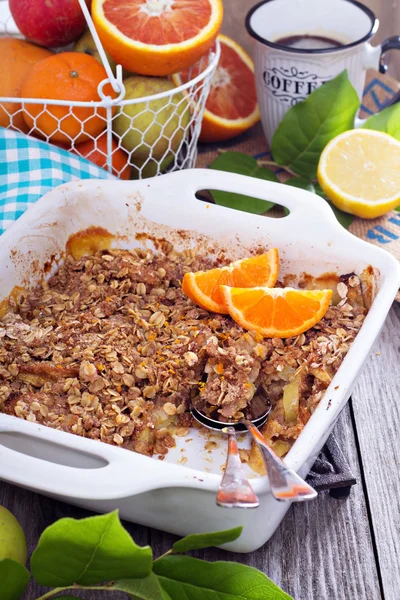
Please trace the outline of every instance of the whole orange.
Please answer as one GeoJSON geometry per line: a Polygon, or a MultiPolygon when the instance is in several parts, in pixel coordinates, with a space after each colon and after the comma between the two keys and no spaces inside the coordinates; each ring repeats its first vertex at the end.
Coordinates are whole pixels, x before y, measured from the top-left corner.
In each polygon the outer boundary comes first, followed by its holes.
{"type": "MultiPolygon", "coordinates": [[[[50,51],[23,40],[5,37],[0,39],[0,54],[2,67],[0,70],[0,97],[14,97],[19,98],[21,93],[22,84],[35,63],[43,59],[53,55],[50,51]]],[[[29,131],[25,123],[20,103],[7,102],[0,105],[0,126],[5,127],[11,127],[25,132],[29,131]]]]}
{"type": "MultiPolygon", "coordinates": [[[[89,160],[100,167],[107,169],[107,155],[108,151],[107,144],[107,134],[103,133],[100,137],[95,140],[89,140],[78,145],[71,149],[71,151],[89,160]]],[[[112,173],[121,179],[126,180],[130,178],[131,171],[131,167],[129,164],[129,158],[123,149],[119,148],[117,143],[113,137],[112,142],[112,173]]]]}
{"type": "MultiPolygon", "coordinates": [[[[64,52],[42,60],[35,64],[22,86],[21,97],[83,102],[100,101],[97,89],[100,82],[108,78],[105,69],[98,61],[89,55],[72,52],[64,52]]],[[[77,107],[52,105],[51,102],[45,104],[25,104],[24,111],[24,119],[31,132],[45,137],[49,140],[69,143],[83,141],[89,138],[98,136],[106,125],[106,109],[102,107],[77,107]]],[[[108,83],[104,88],[104,93],[114,98],[116,94],[108,83]]]]}

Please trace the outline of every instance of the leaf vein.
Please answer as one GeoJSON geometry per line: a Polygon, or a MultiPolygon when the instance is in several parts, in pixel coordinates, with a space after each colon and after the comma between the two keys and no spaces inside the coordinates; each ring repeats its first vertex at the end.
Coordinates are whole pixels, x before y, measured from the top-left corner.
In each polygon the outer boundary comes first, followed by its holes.
{"type": "Polygon", "coordinates": [[[79,576],[77,580],[77,584],[78,583],[87,571],[92,564],[95,558],[97,550],[101,545],[103,541],[106,534],[111,526],[112,525],[111,520],[109,520],[104,529],[97,544],[96,544],[94,548],[90,559],[79,576]]]}
{"type": "MultiPolygon", "coordinates": [[[[320,120],[320,123],[316,132],[302,152],[295,158],[289,166],[292,167],[292,166],[296,161],[301,160],[302,157],[308,150],[313,143],[318,137],[324,125],[329,118],[331,118],[331,114],[334,107],[333,103],[329,110],[328,114],[326,118],[322,123],[320,120]]],[[[299,124],[301,128],[302,126],[299,120],[299,124]]]]}

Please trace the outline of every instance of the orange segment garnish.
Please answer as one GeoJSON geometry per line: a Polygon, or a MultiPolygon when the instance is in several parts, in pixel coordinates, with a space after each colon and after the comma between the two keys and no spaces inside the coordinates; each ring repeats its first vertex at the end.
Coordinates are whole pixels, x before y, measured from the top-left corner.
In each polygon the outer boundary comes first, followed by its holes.
{"type": "Polygon", "coordinates": [[[279,270],[279,254],[277,249],[270,249],[268,253],[236,261],[225,267],[185,274],[182,283],[182,288],[185,294],[194,302],[203,308],[210,311],[225,314],[229,312],[220,289],[221,285],[244,288],[259,286],[266,287],[273,287],[277,281],[279,270]]]}
{"type": "Polygon", "coordinates": [[[332,290],[299,290],[291,288],[277,288],[257,287],[249,289],[229,287],[222,284],[221,291],[230,315],[240,326],[247,330],[253,330],[265,337],[272,337],[284,338],[298,335],[308,330],[320,321],[326,313],[330,303],[332,294],[332,290]]]}

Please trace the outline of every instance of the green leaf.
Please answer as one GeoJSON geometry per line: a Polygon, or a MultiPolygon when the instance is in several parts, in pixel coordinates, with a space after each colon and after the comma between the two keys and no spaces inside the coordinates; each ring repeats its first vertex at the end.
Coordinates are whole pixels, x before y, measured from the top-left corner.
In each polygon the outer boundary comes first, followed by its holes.
{"type": "Polygon", "coordinates": [[[290,600],[291,597],[281,590],[270,579],[257,569],[233,562],[219,562],[210,563],[187,556],[173,556],[169,555],[154,562],[153,569],[158,576],[161,585],[174,600],[290,600]]]}
{"type": "Polygon", "coordinates": [[[394,104],[367,119],[367,120],[362,126],[363,128],[381,131],[390,135],[399,140],[400,140],[400,104],[394,104]]]}
{"type": "Polygon", "coordinates": [[[170,600],[169,596],[162,588],[157,577],[153,572],[145,578],[139,579],[129,579],[117,581],[108,589],[125,592],[136,598],[140,598],[142,600],[170,600]]]}
{"type": "Polygon", "coordinates": [[[172,547],[172,552],[177,553],[182,553],[194,550],[201,549],[213,546],[219,546],[226,543],[234,541],[240,537],[243,527],[237,527],[231,529],[209,533],[199,534],[192,534],[185,537],[175,543],[172,547]]]}
{"type": "Polygon", "coordinates": [[[41,536],[38,545],[31,558],[31,572],[40,585],[60,587],[67,586],[74,584],[90,585],[105,581],[127,578],[139,578],[146,577],[151,572],[152,560],[152,552],[150,547],[138,547],[120,523],[117,511],[104,515],[91,517],[79,520],[68,518],[61,519],[46,529],[41,536]]]}
{"type": "Polygon", "coordinates": [[[315,193],[325,200],[329,205],[333,211],[337,220],[344,228],[348,229],[354,219],[354,216],[339,209],[334,204],[329,201],[321,187],[319,183],[314,184],[315,189],[315,193]]]}
{"type": "Polygon", "coordinates": [[[1,600],[19,600],[22,596],[29,581],[30,575],[28,571],[25,567],[13,560],[8,558],[0,561],[0,596],[1,600]]]}
{"type": "Polygon", "coordinates": [[[400,212],[400,206],[398,206],[395,210],[399,212],[400,212]]]}
{"type": "MultiPolygon", "coordinates": [[[[260,179],[276,182],[278,181],[274,173],[270,170],[264,167],[259,166],[254,158],[240,152],[226,152],[219,155],[210,166],[211,169],[241,174],[260,179]]],[[[209,190],[216,204],[219,205],[255,214],[262,214],[271,209],[274,203],[243,195],[230,192],[225,192],[217,190],[209,190]]]]}
{"type": "Polygon", "coordinates": [[[340,75],[313,91],[306,100],[292,107],[283,117],[272,139],[271,149],[275,162],[288,167],[294,172],[305,177],[312,179],[316,177],[318,163],[322,151],[329,141],[341,133],[354,127],[354,121],[359,105],[359,99],[356,92],[348,80],[347,71],[343,71],[340,75]]]}

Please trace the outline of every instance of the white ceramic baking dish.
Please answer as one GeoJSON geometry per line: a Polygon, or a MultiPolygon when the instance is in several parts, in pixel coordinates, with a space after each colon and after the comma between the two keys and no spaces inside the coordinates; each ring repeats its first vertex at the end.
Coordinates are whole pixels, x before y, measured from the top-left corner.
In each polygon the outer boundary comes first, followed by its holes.
{"type": "MultiPolygon", "coordinates": [[[[360,272],[370,264],[375,268],[376,294],[364,325],[323,399],[285,460],[303,476],[307,474],[349,397],[356,378],[380,330],[400,284],[400,267],[390,254],[354,237],[339,225],[328,205],[312,194],[296,188],[212,170],[188,170],[144,181],[85,181],[66,184],[48,193],[26,212],[0,239],[0,298],[6,297],[15,285],[33,285],[41,275],[40,265],[61,255],[70,235],[89,226],[102,226],[115,235],[115,246],[132,247],[140,244],[137,233],[169,239],[181,249],[190,246],[211,254],[224,251],[232,257],[244,257],[257,245],[278,247],[282,258],[282,272],[320,274],[329,271],[339,273],[360,272]],[[195,192],[204,189],[217,189],[236,192],[276,202],[289,208],[289,216],[279,219],[258,216],[207,204],[196,199],[195,192]]],[[[215,494],[219,484],[226,446],[223,438],[211,454],[204,449],[205,436],[200,432],[191,431],[188,440],[177,438],[177,448],[171,451],[163,462],[122,449],[48,428],[0,413],[0,479],[100,512],[118,508],[123,518],[182,535],[244,525],[244,531],[239,540],[228,545],[227,549],[243,552],[255,550],[269,539],[286,513],[289,505],[275,501],[271,496],[266,478],[253,475],[252,484],[261,501],[257,510],[223,509],[215,505],[215,494]]]]}

